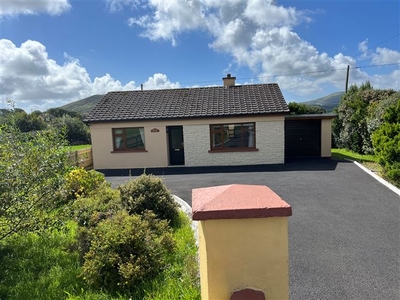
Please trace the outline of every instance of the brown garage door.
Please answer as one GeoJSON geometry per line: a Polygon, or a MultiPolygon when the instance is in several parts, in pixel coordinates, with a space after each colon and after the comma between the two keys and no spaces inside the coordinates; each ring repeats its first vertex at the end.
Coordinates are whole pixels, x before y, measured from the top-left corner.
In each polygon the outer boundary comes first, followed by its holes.
{"type": "Polygon", "coordinates": [[[313,120],[285,120],[285,158],[302,157],[321,157],[321,119],[313,120]]]}

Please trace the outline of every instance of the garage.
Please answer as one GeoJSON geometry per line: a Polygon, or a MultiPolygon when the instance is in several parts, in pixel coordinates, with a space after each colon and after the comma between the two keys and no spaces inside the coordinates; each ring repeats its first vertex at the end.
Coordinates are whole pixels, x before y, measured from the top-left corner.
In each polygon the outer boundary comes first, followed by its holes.
{"type": "Polygon", "coordinates": [[[331,122],[335,115],[329,114],[325,115],[294,115],[286,116],[285,121],[285,159],[301,157],[331,157],[331,122]]]}

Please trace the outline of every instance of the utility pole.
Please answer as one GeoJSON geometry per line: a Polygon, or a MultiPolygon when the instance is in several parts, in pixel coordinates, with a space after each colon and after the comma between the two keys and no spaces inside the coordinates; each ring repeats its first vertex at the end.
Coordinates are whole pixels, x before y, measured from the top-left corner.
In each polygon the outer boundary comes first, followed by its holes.
{"type": "Polygon", "coordinates": [[[346,94],[348,90],[348,86],[349,74],[350,67],[348,64],[347,69],[346,81],[345,90],[346,94]]]}

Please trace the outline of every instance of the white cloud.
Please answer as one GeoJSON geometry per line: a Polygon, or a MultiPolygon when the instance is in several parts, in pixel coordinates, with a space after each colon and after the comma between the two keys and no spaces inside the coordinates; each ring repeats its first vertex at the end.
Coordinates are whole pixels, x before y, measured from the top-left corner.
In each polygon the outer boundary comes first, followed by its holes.
{"type": "MultiPolygon", "coordinates": [[[[9,40],[5,39],[0,39],[0,97],[2,101],[2,106],[5,106],[6,99],[13,99],[17,104],[17,106],[26,109],[45,109],[51,106],[59,106],[67,103],[76,100],[96,94],[104,94],[110,91],[131,90],[139,89],[141,85],[137,86],[133,80],[124,84],[107,74],[101,77],[97,77],[92,81],[86,69],[80,65],[79,60],[64,53],[65,62],[61,65],[49,57],[44,45],[36,41],[29,40],[23,43],[18,47],[9,40]]],[[[149,89],[164,88],[174,88],[179,87],[179,83],[174,83],[170,82],[166,75],[156,73],[153,77],[149,77],[144,86],[149,89]]]]}
{"type": "Polygon", "coordinates": [[[185,0],[173,0],[169,1],[159,0],[150,0],[148,3],[148,7],[154,11],[154,15],[151,17],[147,16],[135,17],[130,18],[127,22],[129,26],[137,25],[145,28],[143,36],[153,40],[163,39],[171,41],[173,45],[176,45],[176,40],[175,36],[181,32],[188,30],[195,29],[203,26],[204,21],[201,3],[199,0],[193,0],[189,1],[185,0]]]}
{"type": "Polygon", "coordinates": [[[148,90],[151,89],[164,89],[179,88],[180,86],[179,82],[174,83],[169,80],[165,74],[157,73],[150,77],[149,77],[147,81],[143,83],[143,87],[148,90]]]}
{"type": "Polygon", "coordinates": [[[33,0],[29,1],[23,0],[2,0],[0,7],[0,17],[3,16],[31,15],[33,14],[46,13],[52,15],[59,15],[69,10],[71,7],[69,0],[33,0]]]}
{"type": "Polygon", "coordinates": [[[368,39],[365,39],[365,40],[359,43],[358,45],[358,49],[360,53],[359,55],[361,59],[369,58],[368,57],[368,39]]]}
{"type": "MultiPolygon", "coordinates": [[[[312,21],[309,16],[314,12],[306,11],[300,11],[293,7],[285,7],[272,0],[233,0],[229,1],[211,0],[149,0],[143,14],[127,20],[129,25],[143,27],[143,36],[153,40],[167,40],[176,46],[180,32],[192,30],[204,30],[212,36],[210,47],[216,51],[229,53],[233,57],[233,61],[240,66],[247,66],[264,81],[271,81],[278,82],[281,87],[299,95],[309,95],[321,91],[327,84],[343,90],[347,66],[356,67],[356,57],[347,56],[340,52],[334,55],[319,51],[311,44],[299,36],[294,29],[299,24],[312,21]],[[296,76],[272,76],[281,74],[296,74],[296,76]]],[[[368,49],[368,38],[358,45],[362,59],[372,59],[372,63],[398,62],[400,56],[399,52],[384,48],[368,49]]],[[[369,75],[361,69],[353,68],[351,72],[353,82],[369,80],[379,82],[378,87],[383,86],[383,78],[369,75]]],[[[396,75],[387,75],[391,78],[396,75]]]]}
{"type": "Polygon", "coordinates": [[[107,6],[111,12],[114,12],[122,10],[125,6],[131,7],[133,8],[137,7],[140,3],[140,1],[138,0],[105,0],[107,6]]]}
{"type": "Polygon", "coordinates": [[[383,64],[400,63],[400,52],[398,51],[391,50],[386,48],[381,48],[377,47],[376,51],[377,52],[372,54],[372,60],[373,64],[383,64]]]}

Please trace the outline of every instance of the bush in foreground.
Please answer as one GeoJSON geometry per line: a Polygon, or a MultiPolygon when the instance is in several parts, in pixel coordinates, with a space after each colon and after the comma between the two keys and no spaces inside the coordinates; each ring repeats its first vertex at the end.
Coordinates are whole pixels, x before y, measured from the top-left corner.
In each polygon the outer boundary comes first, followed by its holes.
{"type": "Polygon", "coordinates": [[[171,194],[167,189],[160,178],[150,175],[144,174],[139,177],[126,183],[118,188],[121,194],[121,201],[126,210],[131,214],[141,214],[147,211],[152,211],[159,219],[166,220],[170,223],[176,219],[178,215],[178,206],[171,194]]]}
{"type": "Polygon", "coordinates": [[[98,187],[106,182],[103,174],[94,170],[87,171],[83,168],[76,167],[70,171],[66,176],[65,181],[65,187],[67,194],[67,198],[71,199],[75,199],[86,196],[91,192],[95,191],[98,187]]]}
{"type": "Polygon", "coordinates": [[[112,217],[101,222],[89,232],[91,243],[89,250],[86,254],[83,266],[83,275],[85,280],[92,286],[103,287],[109,290],[123,290],[149,279],[158,275],[162,269],[166,267],[166,257],[174,248],[174,242],[172,238],[171,230],[166,221],[161,221],[155,218],[154,214],[147,213],[142,216],[134,215],[130,215],[125,211],[120,211],[112,217]]]}

